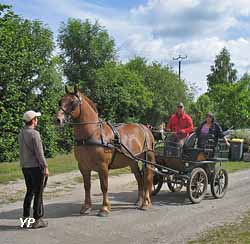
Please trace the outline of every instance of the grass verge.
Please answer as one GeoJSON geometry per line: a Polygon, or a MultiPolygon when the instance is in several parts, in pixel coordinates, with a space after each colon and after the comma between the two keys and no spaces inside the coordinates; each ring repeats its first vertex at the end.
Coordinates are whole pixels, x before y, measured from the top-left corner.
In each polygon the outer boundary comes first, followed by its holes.
{"type": "MultiPolygon", "coordinates": [[[[63,155],[59,155],[52,159],[48,159],[47,162],[48,162],[50,175],[52,175],[60,173],[69,172],[73,170],[78,170],[77,162],[76,161],[73,155],[73,154],[67,154],[63,155]]],[[[20,166],[18,162],[13,162],[11,163],[0,163],[0,184],[5,184],[11,182],[9,181],[14,181],[23,178],[22,172],[20,166]]]]}
{"type": "Polygon", "coordinates": [[[222,167],[226,169],[229,172],[233,172],[246,169],[250,169],[250,162],[246,162],[242,161],[238,162],[232,161],[234,162],[226,162],[222,163],[222,167]]]}
{"type": "Polygon", "coordinates": [[[199,239],[192,241],[187,242],[190,244],[226,244],[224,243],[231,244],[249,244],[250,242],[250,212],[247,212],[239,223],[228,224],[210,231],[204,234],[199,239]]]}
{"type": "MultiPolygon", "coordinates": [[[[78,170],[78,168],[77,163],[73,154],[68,154],[66,155],[59,155],[52,159],[48,159],[48,160],[50,175],[61,173],[69,172],[74,170],[78,170]]],[[[22,171],[21,170],[18,162],[13,162],[11,163],[0,163],[0,184],[6,184],[10,182],[10,181],[14,181],[19,179],[23,177],[22,175],[22,171]]],[[[250,169],[250,163],[242,162],[224,162],[223,164],[222,162],[222,167],[226,169],[229,172],[233,172],[245,169],[250,169]]],[[[125,173],[130,173],[130,172],[129,168],[124,168],[122,169],[111,170],[109,175],[119,175],[125,173]]],[[[78,181],[80,180],[75,180],[78,181]]]]}

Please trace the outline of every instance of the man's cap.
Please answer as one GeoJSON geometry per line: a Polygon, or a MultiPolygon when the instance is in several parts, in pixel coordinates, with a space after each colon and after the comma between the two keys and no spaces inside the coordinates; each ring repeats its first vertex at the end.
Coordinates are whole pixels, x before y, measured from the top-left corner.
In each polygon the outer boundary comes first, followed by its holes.
{"type": "Polygon", "coordinates": [[[184,107],[183,103],[181,102],[180,101],[177,105],[177,107],[184,107]]]}
{"type": "Polygon", "coordinates": [[[41,116],[41,113],[40,112],[36,112],[32,110],[28,110],[30,111],[26,111],[23,115],[23,120],[27,122],[31,121],[33,118],[41,116]]]}

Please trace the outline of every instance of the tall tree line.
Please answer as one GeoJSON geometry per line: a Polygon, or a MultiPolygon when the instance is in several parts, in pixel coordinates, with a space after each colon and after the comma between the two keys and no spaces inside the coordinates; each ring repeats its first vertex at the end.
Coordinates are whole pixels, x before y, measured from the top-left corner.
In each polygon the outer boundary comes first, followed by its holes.
{"type": "Polygon", "coordinates": [[[211,66],[211,73],[207,75],[208,91],[204,94],[200,96],[196,102],[192,104],[192,114],[196,122],[204,119],[205,115],[208,111],[213,111],[217,120],[221,123],[224,129],[234,127],[235,129],[240,128],[249,128],[250,124],[250,75],[246,72],[241,78],[237,79],[237,71],[233,62],[231,62],[230,52],[224,47],[220,52],[215,58],[214,65],[211,66]]]}
{"type": "Polygon", "coordinates": [[[70,127],[60,131],[54,124],[55,113],[58,108],[58,102],[63,94],[65,83],[71,85],[78,83],[82,92],[93,100],[97,105],[100,117],[113,122],[132,122],[149,123],[156,126],[168,118],[175,108],[176,102],[181,101],[189,104],[191,100],[188,89],[184,81],[180,80],[172,69],[156,62],[152,63],[141,57],[135,57],[126,63],[121,63],[118,59],[114,40],[109,35],[107,31],[98,21],[92,22],[88,20],[71,19],[61,24],[57,41],[60,53],[52,55],[56,45],[53,40],[53,32],[39,20],[32,21],[22,18],[13,12],[10,6],[0,4],[0,133],[0,162],[18,160],[18,151],[17,136],[22,126],[22,114],[27,110],[32,109],[36,111],[41,111],[42,115],[40,119],[39,127],[45,146],[46,157],[51,157],[57,153],[66,150],[70,151],[73,143],[70,127]]]}
{"type": "Polygon", "coordinates": [[[45,143],[45,151],[47,156],[52,156],[57,150],[57,133],[54,127],[53,120],[54,113],[62,88],[61,76],[62,72],[59,60],[51,55],[54,48],[53,33],[39,21],[32,21],[24,19],[17,15],[12,11],[10,6],[0,5],[0,111],[0,161],[10,161],[18,158],[18,153],[17,136],[22,125],[22,114],[27,110],[32,109],[37,111],[41,111],[42,115],[39,126],[45,143]]]}

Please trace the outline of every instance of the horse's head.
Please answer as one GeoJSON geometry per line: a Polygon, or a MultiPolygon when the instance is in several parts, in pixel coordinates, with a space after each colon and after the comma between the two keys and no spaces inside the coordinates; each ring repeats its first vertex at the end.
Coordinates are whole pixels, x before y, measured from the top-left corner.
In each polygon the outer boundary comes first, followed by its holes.
{"type": "Polygon", "coordinates": [[[65,86],[65,91],[66,93],[59,102],[59,110],[57,113],[56,123],[61,126],[63,126],[65,122],[65,118],[68,117],[75,119],[81,116],[81,109],[82,97],[78,89],[76,84],[74,87],[74,92],[69,92],[68,88],[69,87],[65,86]]]}

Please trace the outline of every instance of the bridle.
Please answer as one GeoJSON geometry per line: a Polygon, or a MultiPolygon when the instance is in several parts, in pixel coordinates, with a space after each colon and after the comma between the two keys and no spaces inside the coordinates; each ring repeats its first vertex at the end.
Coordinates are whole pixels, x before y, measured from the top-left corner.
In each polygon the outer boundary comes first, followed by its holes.
{"type": "Polygon", "coordinates": [[[80,122],[76,122],[76,120],[80,118],[82,113],[82,108],[83,98],[80,94],[80,96],[77,94],[70,94],[76,97],[77,99],[77,100],[72,102],[74,103],[71,106],[71,111],[68,111],[66,110],[61,106],[61,102],[59,102],[59,111],[62,110],[66,118],[64,122],[65,124],[74,125],[79,125],[96,124],[102,124],[102,120],[100,119],[97,120],[99,121],[92,121],[80,122]],[[80,112],[78,117],[74,118],[72,118],[72,113],[79,105],[80,112]]]}

